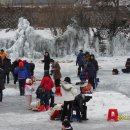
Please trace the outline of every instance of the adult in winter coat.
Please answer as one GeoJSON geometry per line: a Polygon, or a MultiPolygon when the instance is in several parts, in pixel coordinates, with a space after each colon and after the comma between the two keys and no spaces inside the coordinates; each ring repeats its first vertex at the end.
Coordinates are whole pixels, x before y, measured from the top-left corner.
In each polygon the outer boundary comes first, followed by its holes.
{"type": "Polygon", "coordinates": [[[65,118],[66,115],[68,118],[68,120],[70,120],[72,113],[72,108],[74,99],[77,94],[77,89],[75,89],[73,85],[71,83],[71,79],[69,77],[65,77],[64,81],[61,85],[62,96],[60,102],[63,98],[64,103],[63,106],[63,111],[61,116],[61,120],[62,122],[65,118]]]}
{"type": "Polygon", "coordinates": [[[84,64],[84,55],[83,50],[80,50],[80,51],[77,57],[76,64],[77,66],[77,63],[79,67],[78,68],[78,74],[77,74],[79,77],[81,70],[82,68],[83,70],[84,64]]]}
{"type": "Polygon", "coordinates": [[[49,52],[45,52],[44,58],[45,59],[41,61],[44,63],[44,71],[48,71],[49,73],[50,65],[50,59],[51,61],[50,57],[49,52]]]}
{"type": "Polygon", "coordinates": [[[1,49],[1,53],[2,61],[5,59],[6,55],[7,55],[3,49],[1,49]]]}
{"type": "Polygon", "coordinates": [[[19,67],[15,68],[15,74],[18,74],[19,87],[20,91],[20,96],[23,96],[25,92],[24,90],[25,88],[26,79],[29,78],[28,73],[25,67],[24,66],[23,62],[21,62],[23,61],[19,62],[19,67]]]}
{"type": "Polygon", "coordinates": [[[62,92],[60,90],[60,80],[62,76],[60,70],[61,69],[59,63],[57,62],[52,59],[51,58],[52,70],[54,72],[52,72],[54,80],[55,80],[55,85],[56,89],[55,93],[56,95],[60,95],[61,97],[61,93],[58,92],[62,92]]]}
{"type": "Polygon", "coordinates": [[[49,109],[49,105],[50,93],[52,89],[54,86],[53,80],[51,78],[48,72],[46,73],[45,73],[43,78],[39,86],[39,87],[43,87],[45,91],[44,96],[40,96],[44,98],[39,100],[42,100],[40,101],[41,103],[41,107],[40,105],[39,111],[44,111],[44,106],[47,111],[49,109]]]}
{"type": "Polygon", "coordinates": [[[2,92],[5,87],[4,86],[4,71],[0,66],[0,102],[2,102],[3,94],[3,92],[2,92]]]}
{"type": "Polygon", "coordinates": [[[11,69],[11,60],[6,57],[5,58],[3,61],[3,67],[5,75],[4,76],[4,83],[6,83],[6,76],[7,78],[7,82],[8,84],[10,79],[9,76],[11,69]]]}
{"type": "Polygon", "coordinates": [[[88,63],[86,68],[86,72],[88,72],[88,82],[92,85],[94,90],[95,90],[95,83],[94,79],[96,78],[96,71],[94,66],[93,63],[89,62],[88,63]]]}
{"type": "Polygon", "coordinates": [[[18,74],[15,73],[15,67],[16,69],[19,65],[19,62],[22,61],[18,58],[16,58],[14,62],[12,64],[12,74],[14,79],[14,83],[15,85],[18,79],[18,74]]]}
{"type": "Polygon", "coordinates": [[[92,53],[90,56],[90,62],[92,62],[95,68],[96,72],[100,69],[99,68],[97,60],[96,60],[94,55],[92,53]]]}

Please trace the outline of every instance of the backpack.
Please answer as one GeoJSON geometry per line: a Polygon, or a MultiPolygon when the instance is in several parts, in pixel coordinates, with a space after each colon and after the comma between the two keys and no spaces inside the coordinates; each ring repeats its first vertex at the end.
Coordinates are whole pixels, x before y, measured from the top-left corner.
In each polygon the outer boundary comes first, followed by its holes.
{"type": "Polygon", "coordinates": [[[41,99],[41,96],[44,96],[45,92],[46,92],[44,87],[39,86],[36,91],[37,98],[41,99]]]}

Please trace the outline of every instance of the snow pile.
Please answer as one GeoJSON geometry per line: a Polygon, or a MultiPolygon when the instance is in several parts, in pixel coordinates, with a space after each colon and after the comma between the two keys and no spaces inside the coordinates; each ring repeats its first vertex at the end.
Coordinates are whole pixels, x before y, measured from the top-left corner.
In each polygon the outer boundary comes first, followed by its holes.
{"type": "Polygon", "coordinates": [[[5,97],[6,96],[15,96],[19,95],[19,90],[15,88],[7,88],[3,91],[5,97]]]}
{"type": "Polygon", "coordinates": [[[93,118],[106,118],[107,120],[107,114],[109,109],[112,108],[118,109],[119,114],[124,113],[128,114],[126,113],[129,112],[130,100],[129,98],[124,95],[123,95],[120,93],[113,92],[107,91],[103,91],[105,92],[96,92],[93,94],[93,98],[87,103],[88,109],[88,117],[93,118]]]}

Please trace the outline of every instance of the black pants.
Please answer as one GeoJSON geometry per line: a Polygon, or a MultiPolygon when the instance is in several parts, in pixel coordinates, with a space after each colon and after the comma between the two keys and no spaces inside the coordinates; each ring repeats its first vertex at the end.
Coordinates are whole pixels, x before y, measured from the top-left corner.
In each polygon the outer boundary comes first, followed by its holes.
{"type": "Polygon", "coordinates": [[[18,80],[18,75],[16,74],[14,74],[14,83],[15,85],[18,80]]]}
{"type": "Polygon", "coordinates": [[[77,107],[75,107],[76,111],[76,114],[79,121],[83,120],[87,120],[87,106],[83,105],[82,108],[83,106],[83,110],[82,113],[80,109],[77,105],[77,107]]]}
{"type": "Polygon", "coordinates": [[[95,88],[94,76],[92,79],[92,77],[88,79],[88,83],[90,83],[93,87],[94,90],[95,88]]]}
{"type": "Polygon", "coordinates": [[[43,95],[39,96],[41,97],[40,102],[41,105],[49,106],[50,93],[50,91],[46,91],[43,95]]]}
{"type": "Polygon", "coordinates": [[[55,79],[55,87],[61,86],[60,85],[60,79],[55,79]]]}
{"type": "Polygon", "coordinates": [[[23,94],[24,96],[25,90],[25,85],[26,79],[19,79],[19,88],[21,97],[23,94]]]}
{"type": "Polygon", "coordinates": [[[2,89],[0,89],[0,102],[2,102],[3,94],[2,89]]]}
{"type": "Polygon", "coordinates": [[[4,83],[6,83],[6,79],[7,79],[7,83],[9,83],[10,78],[9,80],[9,72],[7,73],[5,73],[4,78],[4,83]]]}
{"type": "Polygon", "coordinates": [[[79,65],[78,70],[78,74],[77,75],[79,76],[81,72],[81,69],[85,68],[84,67],[84,65],[79,65]]]}
{"type": "Polygon", "coordinates": [[[50,98],[51,102],[50,103],[50,107],[54,107],[54,101],[55,103],[54,98],[54,93],[51,89],[50,94],[50,98]]]}
{"type": "Polygon", "coordinates": [[[66,115],[68,118],[68,120],[70,120],[72,113],[72,111],[73,101],[64,101],[63,112],[62,110],[61,120],[62,122],[65,118],[66,115]]]}

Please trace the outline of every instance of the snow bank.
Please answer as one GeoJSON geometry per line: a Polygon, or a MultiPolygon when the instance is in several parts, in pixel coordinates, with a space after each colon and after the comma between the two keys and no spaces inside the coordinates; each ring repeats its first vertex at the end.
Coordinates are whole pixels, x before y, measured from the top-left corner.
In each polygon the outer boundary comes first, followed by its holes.
{"type": "Polygon", "coordinates": [[[6,88],[3,92],[4,96],[14,96],[19,95],[19,89],[13,88],[6,88]]]}
{"type": "Polygon", "coordinates": [[[119,114],[124,113],[126,113],[126,115],[129,111],[130,102],[130,98],[129,98],[125,95],[120,94],[122,93],[118,93],[110,91],[105,91],[103,92],[96,92],[93,94],[93,98],[90,100],[91,101],[87,103],[88,109],[88,117],[93,118],[106,118],[107,120],[107,114],[109,109],[112,108],[118,109],[119,114]]]}

